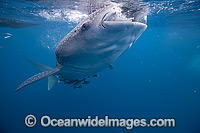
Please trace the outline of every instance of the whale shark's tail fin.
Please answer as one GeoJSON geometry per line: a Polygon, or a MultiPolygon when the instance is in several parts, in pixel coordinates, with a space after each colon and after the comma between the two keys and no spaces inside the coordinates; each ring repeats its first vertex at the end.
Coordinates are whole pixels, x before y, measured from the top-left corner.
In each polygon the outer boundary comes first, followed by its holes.
{"type": "Polygon", "coordinates": [[[53,69],[53,68],[37,63],[29,60],[29,62],[38,68],[42,71],[44,72],[42,72],[37,74],[29,78],[22,83],[16,90],[17,91],[26,86],[35,82],[44,78],[48,77],[48,90],[50,90],[53,86],[57,80],[57,77],[54,75],[52,74],[54,74],[60,70],[58,67],[57,69],[57,67],[53,69]]]}

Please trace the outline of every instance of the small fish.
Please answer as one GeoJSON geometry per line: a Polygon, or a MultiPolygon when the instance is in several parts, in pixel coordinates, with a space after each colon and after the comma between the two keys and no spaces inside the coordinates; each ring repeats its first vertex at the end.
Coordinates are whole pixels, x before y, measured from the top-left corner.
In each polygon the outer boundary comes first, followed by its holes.
{"type": "Polygon", "coordinates": [[[13,36],[11,33],[5,33],[6,35],[13,36]]]}
{"type": "Polygon", "coordinates": [[[76,87],[77,88],[82,88],[81,84],[80,86],[76,87]]]}
{"type": "Polygon", "coordinates": [[[83,78],[82,81],[85,81],[86,79],[87,78],[83,78]]]}
{"type": "Polygon", "coordinates": [[[82,83],[86,85],[90,83],[90,81],[84,81],[84,82],[82,83]]]}
{"type": "Polygon", "coordinates": [[[75,89],[78,88],[82,88],[81,84],[80,86],[76,86],[72,87],[75,89]]]}
{"type": "Polygon", "coordinates": [[[60,79],[59,78],[58,83],[63,82],[65,83],[67,81],[64,79],[60,79]]]}
{"type": "Polygon", "coordinates": [[[60,79],[59,81],[64,82],[65,80],[64,79],[60,79]]]}
{"type": "Polygon", "coordinates": [[[57,78],[61,78],[61,76],[60,75],[56,75],[57,78]]]}
{"type": "Polygon", "coordinates": [[[0,46],[0,48],[3,48],[3,46],[0,46]]]}
{"type": "Polygon", "coordinates": [[[108,67],[111,69],[113,69],[114,68],[112,64],[111,63],[108,67]]]}
{"type": "Polygon", "coordinates": [[[79,81],[76,82],[72,85],[75,86],[75,87],[81,84],[81,82],[79,81]]]}
{"type": "Polygon", "coordinates": [[[5,36],[5,38],[10,38],[12,36],[5,36]]]}
{"type": "Polygon", "coordinates": [[[71,81],[66,81],[65,84],[69,84],[69,85],[73,84],[73,81],[69,80],[71,81]]]}
{"type": "Polygon", "coordinates": [[[99,75],[97,74],[95,74],[91,77],[99,77],[99,75]]]}

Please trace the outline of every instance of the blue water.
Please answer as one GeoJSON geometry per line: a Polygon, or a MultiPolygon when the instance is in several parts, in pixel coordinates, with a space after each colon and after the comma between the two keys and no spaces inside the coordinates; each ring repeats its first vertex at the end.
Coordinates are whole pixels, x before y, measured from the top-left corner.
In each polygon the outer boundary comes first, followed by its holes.
{"type": "Polygon", "coordinates": [[[56,61],[54,51],[56,46],[62,38],[80,22],[84,15],[74,20],[69,18],[55,17],[55,13],[51,13],[50,18],[41,14],[41,12],[52,12],[53,9],[65,9],[75,10],[79,9],[83,12],[79,7],[85,1],[67,1],[63,4],[59,4],[60,1],[48,2],[50,1],[21,1],[0,1],[0,7],[1,11],[0,16],[0,91],[0,133],[27,132],[88,132],[95,133],[107,132],[162,133],[199,133],[200,131],[200,68],[200,1],[196,0],[190,1],[146,1],[149,7],[147,24],[148,28],[130,49],[115,62],[113,64],[114,68],[112,71],[108,68],[99,73],[100,77],[91,79],[91,83],[81,89],[74,89],[69,86],[62,83],[56,83],[53,89],[49,91],[47,89],[47,78],[28,86],[15,94],[15,90],[22,81],[35,74],[41,72],[26,61],[29,59],[55,68],[56,61]],[[88,114],[93,117],[97,115],[103,118],[106,114],[111,118],[144,118],[148,119],[157,118],[174,118],[176,121],[176,128],[157,127],[153,128],[145,128],[139,127],[129,131],[124,128],[64,128],[54,127],[43,128],[38,121],[36,126],[32,128],[28,128],[24,123],[24,119],[29,114],[34,114],[38,119],[44,115],[48,115],[53,118],[87,118],[88,114]],[[7,38],[5,33],[13,34],[7,38]]]}

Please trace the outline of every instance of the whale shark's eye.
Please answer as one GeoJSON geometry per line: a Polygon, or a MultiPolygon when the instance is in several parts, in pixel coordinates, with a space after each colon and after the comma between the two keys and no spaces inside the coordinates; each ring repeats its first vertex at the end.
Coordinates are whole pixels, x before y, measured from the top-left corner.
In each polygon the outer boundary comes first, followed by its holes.
{"type": "Polygon", "coordinates": [[[89,22],[85,22],[82,26],[82,29],[85,30],[89,28],[89,22]]]}

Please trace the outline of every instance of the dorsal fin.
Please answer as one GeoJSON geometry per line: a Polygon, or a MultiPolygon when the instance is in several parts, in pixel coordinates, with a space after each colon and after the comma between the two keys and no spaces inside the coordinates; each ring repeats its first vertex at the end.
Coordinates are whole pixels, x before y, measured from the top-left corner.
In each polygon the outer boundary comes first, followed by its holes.
{"type": "Polygon", "coordinates": [[[24,87],[37,81],[47,77],[55,73],[61,69],[55,68],[49,71],[45,71],[37,74],[29,78],[22,83],[16,90],[17,91],[24,87]]]}

